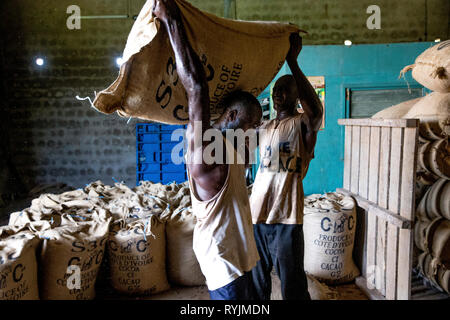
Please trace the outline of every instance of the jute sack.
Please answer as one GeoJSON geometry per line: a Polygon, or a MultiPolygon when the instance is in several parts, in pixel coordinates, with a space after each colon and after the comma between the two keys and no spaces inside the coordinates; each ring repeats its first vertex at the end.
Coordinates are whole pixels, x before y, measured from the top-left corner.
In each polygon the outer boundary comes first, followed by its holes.
{"type": "Polygon", "coordinates": [[[414,228],[414,242],[417,247],[418,248],[422,251],[426,251],[427,250],[425,246],[426,230],[431,221],[427,220],[429,221],[425,221],[418,219],[420,220],[416,220],[414,228]]]}
{"type": "Polygon", "coordinates": [[[450,180],[444,179],[442,178],[435,182],[431,188],[429,193],[426,199],[426,209],[427,215],[432,218],[443,217],[450,220],[450,180]]]}
{"type": "Polygon", "coordinates": [[[58,227],[43,231],[40,235],[43,241],[40,259],[39,290],[41,299],[48,300],[90,300],[95,298],[95,284],[98,273],[103,257],[109,229],[109,221],[105,223],[92,222],[84,222],[74,223],[58,227]]]}
{"type": "MultiPolygon", "coordinates": [[[[308,287],[308,291],[312,300],[339,300],[340,294],[336,289],[330,287],[316,279],[315,277],[310,274],[306,273],[307,283],[308,287]]],[[[281,284],[280,280],[278,276],[274,270],[272,270],[271,275],[272,290],[270,300],[283,300],[281,292],[281,284]]]]}
{"type": "Polygon", "coordinates": [[[202,273],[193,249],[193,233],[196,222],[196,218],[192,211],[192,207],[178,208],[166,221],[167,256],[167,274],[170,283],[187,286],[205,285],[205,278],[202,273]]]}
{"type": "Polygon", "coordinates": [[[443,218],[435,218],[429,225],[426,230],[425,245],[426,251],[430,253],[437,261],[440,264],[442,264],[448,268],[450,268],[450,221],[443,218]]]}
{"type": "Polygon", "coordinates": [[[114,289],[122,293],[130,294],[148,295],[167,290],[169,286],[167,278],[165,261],[166,257],[165,228],[165,224],[158,219],[155,215],[151,215],[145,219],[137,219],[119,220],[114,223],[109,235],[108,248],[108,256],[111,284],[114,289]]]}
{"type": "Polygon", "coordinates": [[[308,289],[309,295],[310,293],[311,300],[338,300],[340,295],[338,291],[329,287],[325,284],[319,281],[313,276],[307,273],[306,275],[307,277],[308,289]]]}
{"type": "Polygon", "coordinates": [[[412,107],[422,99],[422,97],[406,101],[403,102],[392,106],[382,110],[372,116],[372,118],[391,119],[399,119],[403,117],[412,107]]]}
{"type": "Polygon", "coordinates": [[[49,226],[52,228],[74,223],[81,222],[98,221],[96,222],[106,223],[111,216],[110,212],[102,208],[97,207],[85,200],[73,200],[73,201],[62,203],[60,210],[55,210],[53,209],[46,213],[37,211],[31,208],[24,209],[24,210],[12,213],[10,215],[8,224],[12,226],[23,226],[31,222],[42,221],[48,222],[49,226]]]}
{"type": "Polygon", "coordinates": [[[412,69],[412,75],[414,79],[424,86],[433,91],[441,92],[445,93],[450,91],[450,39],[437,44],[426,50],[416,58],[415,63],[412,65],[407,66],[401,71],[401,75],[406,72],[412,69]]]}
{"type": "Polygon", "coordinates": [[[356,212],[355,203],[352,198],[339,193],[327,193],[324,195],[313,195],[305,197],[304,218],[303,228],[304,236],[304,269],[319,280],[329,284],[335,284],[348,282],[353,280],[360,273],[355,265],[352,256],[356,225],[356,212]]]}
{"type": "Polygon", "coordinates": [[[419,131],[419,135],[428,140],[436,140],[445,138],[450,135],[450,93],[446,93],[432,92],[418,101],[402,118],[409,119],[413,119],[415,118],[420,119],[419,131]]]}
{"type": "Polygon", "coordinates": [[[418,164],[423,170],[433,174],[441,178],[450,179],[450,141],[447,139],[441,139],[439,140],[431,141],[420,145],[418,155],[418,164]]]}
{"type": "Polygon", "coordinates": [[[37,272],[36,250],[40,241],[37,237],[25,228],[14,227],[8,226],[0,227],[0,300],[39,300],[37,272]]]}
{"type": "MultiPolygon", "coordinates": [[[[180,9],[183,23],[188,39],[204,65],[209,86],[211,118],[216,119],[222,112],[218,103],[226,93],[239,89],[251,92],[255,97],[263,91],[281,68],[283,64],[290,46],[289,35],[300,31],[298,27],[291,24],[271,22],[255,22],[239,21],[221,18],[197,9],[184,0],[175,0],[180,9]]],[[[106,89],[98,93],[93,103],[96,108],[103,113],[110,114],[116,111],[122,116],[133,117],[170,124],[187,123],[188,116],[186,92],[177,75],[174,54],[166,31],[158,20],[153,17],[152,11],[154,0],[148,0],[145,4],[137,18],[128,37],[118,78],[106,89]]]]}

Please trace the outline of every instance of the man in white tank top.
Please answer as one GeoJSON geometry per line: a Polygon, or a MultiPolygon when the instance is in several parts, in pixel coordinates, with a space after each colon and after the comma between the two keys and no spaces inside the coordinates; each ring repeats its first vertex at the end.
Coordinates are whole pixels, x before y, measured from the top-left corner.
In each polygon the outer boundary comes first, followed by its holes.
{"type": "Polygon", "coordinates": [[[205,161],[203,154],[210,142],[202,139],[205,131],[213,128],[217,130],[221,144],[227,146],[236,160],[233,143],[222,138],[222,130],[239,128],[245,131],[260,124],[262,113],[258,100],[248,92],[233,92],[223,101],[224,113],[212,126],[210,119],[210,104],[209,91],[204,68],[198,56],[192,48],[187,38],[178,8],[173,0],[160,0],[155,2],[154,15],[159,18],[166,29],[175,55],[177,72],[187,94],[189,111],[189,121],[186,137],[188,141],[187,163],[193,211],[197,218],[197,223],[194,230],[193,248],[200,265],[202,272],[205,276],[211,299],[238,300],[247,300],[254,299],[252,276],[251,270],[255,267],[259,258],[253,233],[253,228],[244,172],[244,164],[227,163],[225,158],[214,162],[205,161]]]}
{"type": "Polygon", "coordinates": [[[254,232],[259,254],[261,259],[253,270],[253,277],[258,299],[265,300],[270,299],[271,289],[271,271],[274,266],[281,281],[281,288],[283,299],[290,300],[309,300],[310,296],[307,289],[307,281],[303,266],[303,229],[302,231],[304,197],[302,181],[306,174],[310,162],[313,157],[317,134],[321,124],[323,109],[320,101],[315,91],[298,66],[297,59],[302,47],[300,35],[292,34],[290,39],[291,47],[286,59],[293,75],[286,75],[277,80],[273,89],[273,101],[277,115],[275,119],[263,123],[260,129],[261,134],[259,143],[260,149],[260,166],[253,185],[250,202],[254,227],[254,232]],[[297,99],[299,99],[304,113],[297,112],[297,99]]]}

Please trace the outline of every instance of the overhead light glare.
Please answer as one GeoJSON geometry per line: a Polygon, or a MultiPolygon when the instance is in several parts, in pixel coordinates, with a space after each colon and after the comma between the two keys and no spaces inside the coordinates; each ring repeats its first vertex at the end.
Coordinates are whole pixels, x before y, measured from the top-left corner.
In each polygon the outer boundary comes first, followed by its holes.
{"type": "Polygon", "coordinates": [[[39,59],[38,57],[35,61],[36,65],[41,66],[43,66],[45,62],[44,59],[39,57],[39,59]]]}

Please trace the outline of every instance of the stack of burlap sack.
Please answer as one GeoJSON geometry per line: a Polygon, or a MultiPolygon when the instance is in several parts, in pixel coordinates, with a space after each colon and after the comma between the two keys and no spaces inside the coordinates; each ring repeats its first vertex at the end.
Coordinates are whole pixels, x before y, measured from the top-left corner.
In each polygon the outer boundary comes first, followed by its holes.
{"type": "Polygon", "coordinates": [[[127,294],[149,295],[169,289],[170,284],[186,286],[201,285],[206,283],[192,249],[192,236],[196,220],[191,208],[188,183],[166,185],[143,182],[132,190],[120,182],[110,187],[97,180],[84,188],[59,194],[43,194],[32,202],[30,207],[10,215],[9,225],[0,228],[0,299],[93,299],[95,295],[95,286],[99,273],[109,273],[105,277],[115,291],[127,294]]]}
{"type": "Polygon", "coordinates": [[[415,261],[420,272],[439,288],[449,292],[450,262],[450,147],[449,139],[450,127],[450,40],[446,40],[431,47],[418,56],[414,64],[404,68],[401,73],[411,70],[414,79],[433,92],[423,97],[404,102],[381,111],[374,115],[373,118],[395,119],[400,118],[416,118],[420,120],[416,194],[415,249],[415,261]]]}

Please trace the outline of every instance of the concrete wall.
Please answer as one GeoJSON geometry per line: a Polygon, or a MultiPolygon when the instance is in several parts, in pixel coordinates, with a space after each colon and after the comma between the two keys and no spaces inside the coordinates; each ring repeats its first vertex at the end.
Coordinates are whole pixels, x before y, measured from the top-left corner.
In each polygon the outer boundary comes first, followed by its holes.
{"type": "Polygon", "coordinates": [[[236,0],[237,18],[247,20],[272,20],[296,23],[301,28],[308,31],[308,35],[304,36],[304,44],[343,44],[344,40],[349,39],[358,44],[369,43],[382,43],[428,41],[438,38],[449,39],[450,0],[361,0],[356,1],[340,0],[323,0],[319,1],[303,0],[236,0]],[[366,25],[366,21],[370,15],[365,12],[370,5],[379,5],[381,12],[381,30],[369,30],[366,25]]]}
{"type": "MultiPolygon", "coordinates": [[[[66,26],[66,9],[74,1],[2,1],[3,64],[4,101],[7,107],[2,116],[3,124],[9,135],[9,155],[27,189],[38,183],[62,182],[79,187],[95,179],[100,179],[107,183],[113,183],[112,177],[135,184],[135,148],[134,119],[127,124],[127,119],[104,115],[90,108],[88,102],[75,100],[76,95],[94,97],[94,91],[102,90],[114,80],[119,72],[114,59],[121,56],[133,19],[82,20],[81,30],[69,30],[66,26]],[[39,67],[34,62],[39,55],[45,59],[45,66],[39,67]]],[[[82,10],[82,15],[110,15],[127,14],[127,10],[137,15],[143,2],[128,9],[126,1],[86,1],[76,1],[82,10]]]]}
{"type": "MultiPolygon", "coordinates": [[[[23,184],[28,189],[38,183],[64,182],[79,187],[93,180],[100,179],[107,183],[112,183],[112,176],[131,185],[135,184],[135,148],[134,119],[127,124],[127,119],[120,118],[115,115],[107,116],[89,108],[88,103],[76,100],[76,95],[93,97],[93,92],[103,89],[113,81],[119,72],[114,59],[120,56],[133,22],[132,15],[137,15],[145,0],[43,0],[39,1],[23,0],[2,0],[0,14],[2,38],[2,102],[5,106],[2,110],[2,128],[6,134],[3,139],[5,146],[2,150],[9,150],[3,155],[14,167],[6,173],[18,177],[4,183],[1,192],[8,192],[8,184],[23,184]],[[67,7],[73,4],[79,5],[83,15],[130,15],[128,19],[82,20],[82,30],[68,30],[66,26],[67,7]],[[42,67],[35,66],[34,61],[38,56],[44,57],[46,64],[42,67]],[[16,168],[18,175],[12,174],[16,168]]],[[[365,9],[371,1],[324,0],[320,1],[292,0],[240,0],[236,1],[210,0],[192,0],[193,5],[218,15],[224,14],[227,3],[233,4],[235,17],[242,19],[291,21],[310,31],[304,44],[321,44],[340,43],[348,37],[355,42],[385,42],[418,41],[437,37],[448,38],[448,20],[449,2],[445,0],[377,1],[382,11],[382,30],[368,31],[365,27],[365,9]]],[[[328,66],[333,61],[325,61],[328,66]]]]}

